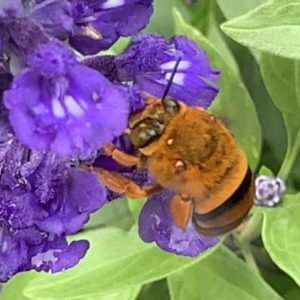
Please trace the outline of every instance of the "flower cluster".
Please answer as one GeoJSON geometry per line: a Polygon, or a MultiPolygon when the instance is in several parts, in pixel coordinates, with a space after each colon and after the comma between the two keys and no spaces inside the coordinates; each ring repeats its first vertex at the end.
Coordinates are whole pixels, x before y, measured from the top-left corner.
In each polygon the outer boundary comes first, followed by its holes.
{"type": "MultiPolygon", "coordinates": [[[[76,265],[89,248],[88,242],[83,240],[67,243],[67,235],[77,233],[89,219],[90,214],[121,195],[107,189],[94,174],[80,168],[78,161],[121,173],[143,187],[154,180],[147,170],[122,167],[99,150],[106,144],[112,141],[119,149],[132,154],[135,150],[122,134],[126,128],[129,115],[142,109],[146,105],[142,93],[147,92],[159,97],[163,94],[177,60],[182,58],[168,94],[188,104],[208,108],[218,92],[216,84],[219,71],[212,68],[206,55],[194,42],[183,36],[174,36],[168,40],[157,34],[141,34],[134,37],[126,50],[118,56],[98,54],[113,45],[119,37],[134,36],[146,27],[153,11],[152,0],[5,0],[0,3],[0,256],[0,281],[5,282],[18,272],[30,270],[58,272],[76,265]],[[86,58],[81,55],[96,55],[86,58]],[[77,56],[75,50],[82,54],[77,56]]],[[[185,230],[175,227],[168,207],[174,191],[163,190],[149,198],[141,212],[139,223],[139,233],[144,242],[154,242],[163,250],[182,255],[195,256],[216,244],[218,239],[199,236],[190,222],[185,230]]]]}
{"type": "Polygon", "coordinates": [[[106,197],[106,189],[99,182],[94,174],[78,168],[71,168],[68,160],[52,152],[41,152],[30,150],[21,144],[7,131],[6,135],[8,139],[2,146],[0,156],[0,168],[1,172],[0,185],[0,250],[1,264],[0,281],[4,282],[11,278],[15,273],[32,269],[56,272],[73,267],[84,256],[89,247],[88,241],[84,240],[74,241],[69,245],[66,239],[67,235],[78,232],[88,220],[90,214],[104,205],[106,197]]]}

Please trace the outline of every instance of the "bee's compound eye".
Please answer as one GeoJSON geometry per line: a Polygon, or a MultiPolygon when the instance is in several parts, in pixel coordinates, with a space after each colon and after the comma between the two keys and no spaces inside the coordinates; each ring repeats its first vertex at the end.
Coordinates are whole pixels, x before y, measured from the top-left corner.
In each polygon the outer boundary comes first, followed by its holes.
{"type": "Polygon", "coordinates": [[[149,128],[147,129],[146,129],[141,132],[140,131],[139,137],[144,140],[146,141],[150,139],[152,139],[152,138],[157,136],[157,132],[153,129],[149,128]]]}
{"type": "Polygon", "coordinates": [[[146,147],[148,145],[155,140],[160,136],[160,132],[157,131],[153,128],[142,128],[144,129],[139,132],[137,142],[135,143],[138,148],[146,147]]]}
{"type": "Polygon", "coordinates": [[[163,102],[164,107],[167,112],[170,113],[175,113],[179,111],[180,107],[177,101],[171,98],[166,98],[163,102]]]}

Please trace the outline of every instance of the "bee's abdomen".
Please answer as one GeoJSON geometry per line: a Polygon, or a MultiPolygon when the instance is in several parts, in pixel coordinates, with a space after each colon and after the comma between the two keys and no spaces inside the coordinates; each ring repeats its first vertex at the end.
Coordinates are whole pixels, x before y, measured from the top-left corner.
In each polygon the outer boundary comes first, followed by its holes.
{"type": "Polygon", "coordinates": [[[200,214],[194,211],[193,216],[193,221],[197,231],[202,235],[211,236],[215,236],[223,234],[228,232],[235,228],[244,220],[247,215],[253,204],[255,193],[255,188],[253,175],[249,166],[246,173],[240,184],[237,188],[227,200],[223,201],[221,205],[204,214],[200,214]]]}

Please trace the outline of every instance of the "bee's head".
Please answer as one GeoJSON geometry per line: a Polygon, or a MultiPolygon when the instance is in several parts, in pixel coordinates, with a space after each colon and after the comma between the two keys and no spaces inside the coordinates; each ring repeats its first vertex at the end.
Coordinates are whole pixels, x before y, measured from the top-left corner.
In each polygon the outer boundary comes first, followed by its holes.
{"type": "Polygon", "coordinates": [[[181,106],[179,102],[171,98],[165,98],[164,100],[158,99],[153,100],[143,111],[134,115],[130,119],[129,124],[129,128],[128,132],[131,140],[134,146],[140,149],[148,146],[152,143],[160,138],[173,117],[179,113],[181,106]]]}
{"type": "Polygon", "coordinates": [[[174,99],[167,96],[169,91],[172,84],[173,79],[177,71],[181,58],[178,58],[176,62],[173,70],[163,94],[161,99],[148,95],[146,95],[146,99],[147,105],[143,111],[132,116],[129,121],[129,128],[128,132],[131,140],[135,147],[139,148],[142,152],[146,152],[141,149],[151,145],[161,137],[172,118],[178,114],[182,106],[179,102],[174,99]]]}

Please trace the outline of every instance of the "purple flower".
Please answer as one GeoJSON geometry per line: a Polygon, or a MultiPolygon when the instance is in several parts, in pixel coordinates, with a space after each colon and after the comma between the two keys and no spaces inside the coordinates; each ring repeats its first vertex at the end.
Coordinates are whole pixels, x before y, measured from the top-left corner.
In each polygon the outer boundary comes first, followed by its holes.
{"type": "Polygon", "coordinates": [[[38,24],[43,27],[46,33],[50,35],[58,38],[63,40],[66,39],[73,30],[74,24],[73,18],[71,15],[71,4],[66,0],[56,0],[52,1],[44,0],[35,5],[32,9],[30,13],[30,18],[38,24]]]}
{"type": "Polygon", "coordinates": [[[136,34],[141,30],[146,27],[153,12],[152,4],[153,0],[101,0],[97,1],[91,0],[71,0],[73,7],[73,15],[76,26],[74,35],[70,37],[69,42],[78,51],[85,55],[95,54],[102,50],[105,50],[115,43],[120,36],[127,37],[136,34]]]}
{"type": "Polygon", "coordinates": [[[43,271],[55,273],[71,268],[78,264],[79,260],[83,258],[89,248],[89,243],[85,240],[74,241],[69,244],[68,243],[65,236],[56,236],[50,233],[45,240],[44,238],[44,242],[34,247],[31,247],[29,251],[29,255],[32,259],[28,265],[28,270],[33,268],[38,271],[43,271]]]}
{"type": "Polygon", "coordinates": [[[218,79],[219,71],[211,68],[209,60],[204,51],[200,50],[194,42],[183,36],[176,36],[168,40],[157,34],[142,34],[133,40],[130,46],[120,56],[116,57],[115,62],[117,67],[120,80],[125,81],[132,81],[138,85],[140,89],[158,97],[162,96],[175,65],[178,58],[182,57],[169,92],[169,95],[190,105],[201,106],[205,108],[209,107],[218,92],[218,87],[213,83],[218,79]]]}
{"type": "Polygon", "coordinates": [[[41,27],[31,19],[27,17],[19,18],[10,20],[4,23],[7,31],[7,33],[10,39],[10,45],[14,52],[17,56],[23,65],[26,60],[27,55],[30,55],[36,46],[41,43],[45,43],[50,39],[45,33],[41,27]]]}
{"type": "Polygon", "coordinates": [[[9,62],[6,56],[1,55],[0,58],[0,157],[2,152],[1,147],[7,144],[13,137],[13,131],[10,124],[8,120],[8,112],[6,108],[4,107],[3,102],[3,94],[4,90],[8,89],[11,84],[13,77],[9,70],[8,66],[9,62]]]}
{"type": "Polygon", "coordinates": [[[22,16],[23,10],[22,1],[20,0],[2,0],[0,4],[0,18],[15,18],[20,16],[21,14],[22,16]]]}
{"type": "Polygon", "coordinates": [[[80,153],[89,153],[100,148],[104,145],[123,133],[126,127],[129,110],[129,105],[117,88],[98,72],[83,65],[76,61],[74,54],[59,41],[50,43],[40,44],[28,59],[28,67],[15,77],[10,90],[4,93],[4,101],[6,106],[10,111],[10,121],[19,140],[30,148],[37,150],[51,150],[59,154],[66,155],[80,153]]]}
{"type": "Polygon", "coordinates": [[[124,98],[126,98],[130,106],[130,113],[135,113],[143,109],[146,105],[145,98],[138,86],[139,85],[133,85],[130,83],[121,81],[118,75],[118,71],[115,62],[115,55],[102,55],[104,56],[99,55],[99,56],[90,57],[83,60],[82,63],[87,66],[96,70],[106,77],[106,78],[120,87],[120,92],[122,92],[124,98]]]}
{"type": "Polygon", "coordinates": [[[67,241],[67,234],[78,232],[88,220],[90,214],[103,206],[106,201],[106,191],[94,174],[77,168],[70,168],[68,160],[51,153],[31,151],[22,145],[14,138],[2,145],[0,153],[0,234],[0,282],[5,282],[18,272],[30,270],[58,272],[73,267],[85,254],[90,246],[86,240],[74,241],[70,245],[67,241]]]}
{"type": "Polygon", "coordinates": [[[124,85],[123,87],[122,85],[122,90],[124,98],[127,99],[128,102],[130,106],[130,113],[133,114],[142,110],[146,107],[146,103],[145,98],[141,91],[138,87],[137,85],[124,85]]]}
{"type": "Polygon", "coordinates": [[[165,251],[180,255],[195,257],[196,256],[217,244],[218,239],[214,237],[205,237],[196,232],[191,220],[185,229],[178,228],[174,223],[169,209],[170,201],[174,194],[171,190],[164,189],[160,192],[150,197],[142,208],[139,219],[139,234],[143,241],[148,243],[155,242],[159,247],[165,251]]]}
{"type": "Polygon", "coordinates": [[[50,35],[63,39],[68,38],[69,34],[73,29],[73,19],[70,15],[71,11],[70,3],[66,0],[41,1],[37,1],[34,3],[30,1],[12,0],[3,0],[0,5],[0,31],[2,38],[0,42],[1,49],[5,43],[10,42],[10,47],[22,62],[26,60],[26,56],[31,53],[36,46],[41,43],[45,43],[50,40],[50,35]]]}
{"type": "Polygon", "coordinates": [[[283,196],[286,189],[286,185],[284,180],[280,178],[276,177],[272,177],[263,175],[261,175],[256,178],[255,182],[256,188],[256,192],[254,201],[255,205],[262,206],[272,207],[277,205],[279,203],[283,196]]]}

